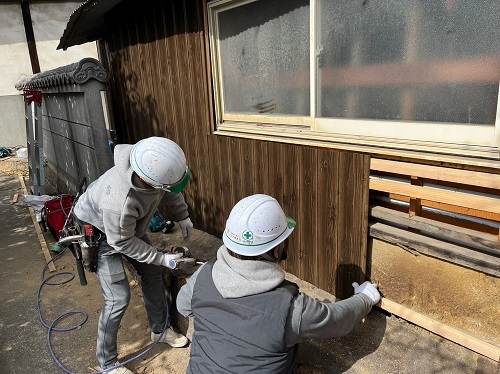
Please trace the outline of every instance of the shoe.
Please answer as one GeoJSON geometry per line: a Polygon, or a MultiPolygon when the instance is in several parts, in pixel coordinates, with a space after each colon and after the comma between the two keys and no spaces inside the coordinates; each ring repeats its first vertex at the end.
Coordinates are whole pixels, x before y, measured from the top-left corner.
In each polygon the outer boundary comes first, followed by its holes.
{"type": "Polygon", "coordinates": [[[188,344],[189,340],[183,335],[174,331],[171,327],[168,327],[165,332],[160,341],[158,340],[162,333],[157,334],[151,331],[151,340],[154,342],[158,341],[161,343],[166,343],[175,348],[183,347],[188,344]]]}
{"type": "MultiPolygon", "coordinates": [[[[105,372],[105,374],[135,374],[135,373],[131,371],[124,366],[121,366],[121,367],[110,370],[105,372]]],[[[116,366],[120,364],[118,361],[113,365],[116,366]]],[[[103,368],[102,370],[104,370],[103,368]]]]}

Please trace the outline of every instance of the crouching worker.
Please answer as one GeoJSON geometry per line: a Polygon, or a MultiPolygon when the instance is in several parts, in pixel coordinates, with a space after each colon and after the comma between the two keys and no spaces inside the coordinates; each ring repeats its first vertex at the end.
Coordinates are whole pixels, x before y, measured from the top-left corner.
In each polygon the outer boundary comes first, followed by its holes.
{"type": "Polygon", "coordinates": [[[187,284],[182,287],[177,298],[177,309],[182,315],[194,317],[194,331],[187,373],[243,373],[276,374],[297,372],[298,344],[306,340],[338,337],[348,334],[379,300],[380,296],[376,286],[368,282],[355,286],[355,296],[335,303],[322,303],[300,292],[297,285],[285,280],[285,274],[278,262],[286,258],[288,236],[293,232],[296,222],[285,214],[277,201],[270,196],[259,194],[244,198],[235,205],[228,218],[223,236],[223,244],[217,252],[217,258],[209,261],[195,272],[187,284]]]}
{"type": "MultiPolygon", "coordinates": [[[[114,166],[91,184],[79,199],[74,209],[75,220],[81,224],[92,224],[97,230],[96,235],[99,239],[96,275],[100,283],[104,301],[104,305],[99,319],[96,354],[98,363],[103,370],[119,365],[117,358],[117,337],[119,326],[130,300],[130,289],[121,258],[126,258],[134,267],[141,278],[143,297],[151,331],[151,339],[156,342],[160,337],[166,323],[167,310],[163,285],[163,267],[175,268],[176,260],[183,255],[162,253],[152,246],[146,234],[149,223],[163,197],[170,212],[181,228],[184,239],[189,236],[193,228],[188,212],[187,205],[181,192],[191,177],[184,153],[176,143],[168,139],[160,137],[151,137],[140,141],[133,145],[117,145],[114,150],[114,166]]],[[[168,327],[160,342],[175,347],[184,347],[188,342],[187,338],[168,327]]],[[[133,372],[121,366],[106,372],[110,374],[133,374],[133,372]]]]}

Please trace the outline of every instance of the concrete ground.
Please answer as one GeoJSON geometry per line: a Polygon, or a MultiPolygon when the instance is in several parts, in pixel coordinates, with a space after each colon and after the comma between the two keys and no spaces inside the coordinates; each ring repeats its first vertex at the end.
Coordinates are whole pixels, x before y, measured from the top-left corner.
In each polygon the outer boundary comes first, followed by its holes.
{"type": "MultiPolygon", "coordinates": [[[[0,373],[31,373],[50,374],[62,372],[79,373],[91,373],[98,370],[94,357],[96,328],[102,300],[98,283],[93,274],[87,273],[87,286],[81,286],[77,278],[63,285],[42,286],[40,299],[37,304],[37,293],[42,282],[42,272],[46,262],[27,205],[23,203],[21,186],[18,176],[0,172],[0,291],[3,299],[0,305],[0,373]],[[88,320],[82,327],[68,332],[53,332],[50,339],[52,349],[48,344],[48,328],[41,324],[37,308],[39,303],[43,321],[49,327],[61,314],[76,310],[88,313],[88,320]],[[16,203],[11,202],[16,192],[21,199],[16,203]],[[53,359],[50,349],[58,363],[53,359]]],[[[320,341],[312,341],[302,344],[300,349],[299,374],[337,373],[370,374],[414,373],[429,374],[500,374],[499,367],[496,362],[428,332],[394,316],[387,315],[376,309],[346,337],[320,341]]],[[[130,273],[132,299],[119,331],[119,354],[122,362],[142,352],[151,345],[148,328],[140,291],[133,273],[130,273]]],[[[189,347],[178,349],[157,345],[149,352],[131,363],[128,367],[138,373],[185,373],[189,357],[189,347]]],[[[215,252],[221,240],[197,230],[191,240],[183,242],[176,227],[171,234],[152,234],[152,240],[158,247],[165,248],[176,245],[188,246],[197,257],[209,257],[215,252]]],[[[57,273],[68,272],[76,274],[74,257],[68,252],[55,259],[56,273],[45,272],[45,278],[57,273]]],[[[299,284],[302,291],[323,301],[334,301],[333,296],[293,277],[287,276],[299,284]]],[[[189,336],[192,332],[192,323],[172,313],[173,325],[189,336]]],[[[78,325],[83,319],[81,314],[73,314],[56,324],[57,329],[78,325]]],[[[167,278],[173,288],[183,285],[183,279],[168,273],[167,278]]],[[[51,279],[50,283],[59,283],[70,278],[64,274],[51,279]]],[[[55,241],[45,233],[45,239],[49,246],[55,241]]]]}

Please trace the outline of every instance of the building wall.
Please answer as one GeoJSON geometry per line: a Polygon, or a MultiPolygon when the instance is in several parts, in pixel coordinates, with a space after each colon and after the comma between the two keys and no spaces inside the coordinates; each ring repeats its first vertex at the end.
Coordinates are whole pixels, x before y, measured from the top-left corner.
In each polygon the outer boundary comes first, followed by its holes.
{"type": "Polygon", "coordinates": [[[367,243],[369,156],[298,145],[220,136],[214,133],[212,91],[203,0],[184,1],[173,1],[160,4],[146,1],[140,9],[126,1],[112,11],[107,21],[109,33],[104,40],[108,52],[102,59],[108,60],[111,73],[110,89],[118,138],[122,141],[132,142],[151,135],[164,135],[178,142],[186,152],[194,177],[185,191],[195,227],[220,236],[230,209],[237,200],[249,194],[260,192],[274,195],[299,225],[291,239],[291,255],[285,263],[285,270],[339,297],[350,296],[352,280],[364,278],[365,272],[380,285],[385,296],[452,326],[460,327],[489,341],[498,343],[494,332],[498,325],[490,313],[474,313],[472,300],[489,301],[498,306],[498,297],[493,296],[499,279],[436,259],[420,256],[414,261],[408,261],[406,251],[378,240],[367,243]],[[457,294],[462,288],[453,285],[452,279],[461,279],[463,284],[474,283],[474,287],[457,294]],[[457,299],[446,297],[455,294],[457,299]]]}
{"type": "Polygon", "coordinates": [[[352,295],[352,281],[364,281],[366,264],[369,157],[365,155],[348,153],[297,145],[227,137],[215,135],[212,128],[213,118],[210,81],[207,64],[203,0],[173,1],[172,3],[148,2],[139,8],[132,3],[124,2],[114,9],[107,20],[109,33],[106,37],[111,75],[110,85],[116,130],[120,141],[131,142],[153,135],[167,136],[180,144],[186,154],[193,175],[185,193],[195,227],[220,237],[230,211],[237,201],[250,194],[265,193],[274,196],[297,222],[297,227],[290,240],[289,257],[284,265],[286,270],[307,281],[342,298],[352,295]]]}
{"type": "Polygon", "coordinates": [[[16,95],[8,95],[0,96],[0,131],[2,134],[0,142],[0,146],[14,147],[15,146],[26,146],[26,127],[25,122],[23,97],[18,94],[16,95]]]}
{"type": "Polygon", "coordinates": [[[0,4],[0,57],[0,99],[0,131],[3,135],[1,140],[0,145],[12,147],[18,145],[26,145],[26,132],[24,118],[24,107],[22,98],[14,86],[21,75],[31,73],[31,67],[21,11],[20,3],[13,3],[11,4],[0,4]]]}
{"type": "MultiPolygon", "coordinates": [[[[20,2],[13,2],[9,3],[0,3],[0,64],[0,133],[9,135],[1,138],[0,145],[5,146],[26,145],[26,135],[24,117],[24,106],[22,100],[13,97],[21,94],[14,87],[21,77],[33,75],[27,43],[20,2]]],[[[74,47],[67,51],[55,50],[58,44],[71,14],[83,2],[79,1],[55,2],[30,1],[30,10],[41,72],[78,61],[85,57],[92,57],[97,58],[97,51],[95,43],[88,43],[84,45],[74,47]]]]}

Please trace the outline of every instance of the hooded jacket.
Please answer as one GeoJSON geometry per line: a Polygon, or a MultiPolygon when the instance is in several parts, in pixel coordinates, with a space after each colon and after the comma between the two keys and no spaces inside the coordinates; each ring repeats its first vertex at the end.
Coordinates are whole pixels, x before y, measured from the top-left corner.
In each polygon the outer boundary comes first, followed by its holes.
{"type": "MultiPolygon", "coordinates": [[[[365,317],[371,309],[372,301],[367,295],[357,294],[348,299],[332,303],[322,303],[300,292],[290,302],[284,330],[285,347],[291,348],[305,340],[314,339],[325,339],[347,335],[361,319],[365,317]]],[[[285,273],[278,264],[266,261],[241,260],[231,256],[224,245],[219,248],[211,273],[214,285],[223,298],[227,299],[244,297],[270,291],[282,284],[285,278],[285,273]]],[[[192,306],[193,291],[196,284],[198,275],[203,268],[203,265],[192,275],[187,284],[182,287],[177,297],[176,303],[178,311],[185,317],[194,317],[192,306]]],[[[193,350],[195,345],[201,343],[193,342],[193,350]]]]}
{"type": "Polygon", "coordinates": [[[188,217],[187,205],[182,194],[175,194],[158,189],[142,186],[134,176],[134,172],[130,164],[130,153],[133,145],[123,144],[115,146],[114,153],[114,166],[89,185],[85,193],[80,196],[74,208],[74,213],[78,219],[94,226],[106,234],[107,243],[116,251],[141,262],[161,265],[162,253],[141,239],[146,233],[150,222],[161,200],[165,195],[165,202],[174,220],[178,221],[188,217]]]}

